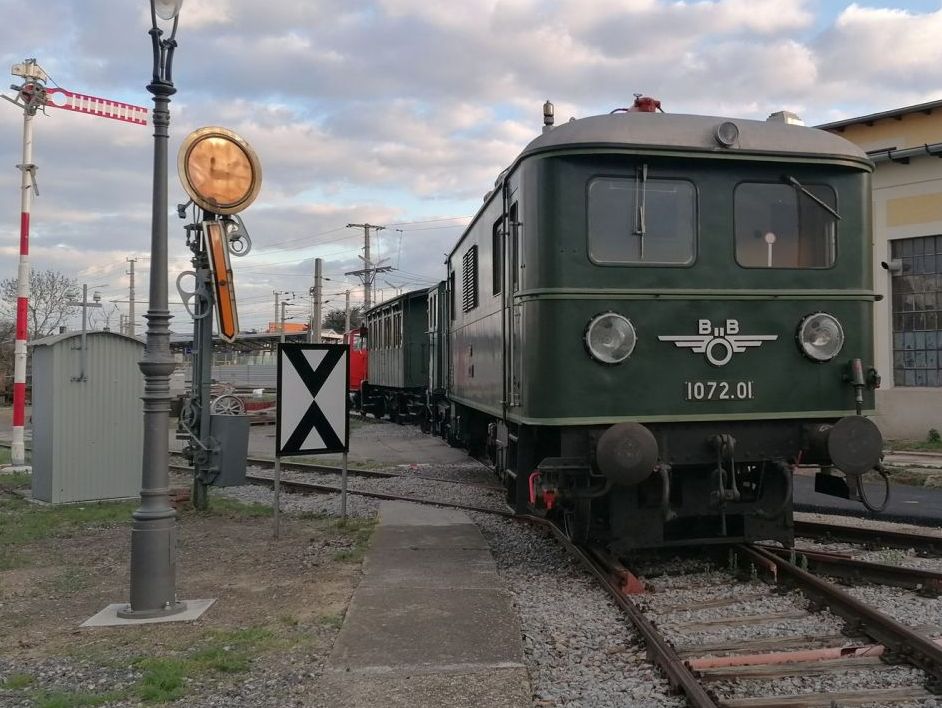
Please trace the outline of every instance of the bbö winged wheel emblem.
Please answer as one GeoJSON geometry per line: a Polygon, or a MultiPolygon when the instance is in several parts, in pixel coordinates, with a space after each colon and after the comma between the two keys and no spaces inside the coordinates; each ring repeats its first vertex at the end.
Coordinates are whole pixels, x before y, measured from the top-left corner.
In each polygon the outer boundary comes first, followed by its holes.
{"type": "Polygon", "coordinates": [[[659,341],[672,342],[679,348],[689,348],[695,353],[703,353],[709,363],[715,366],[723,366],[730,361],[734,353],[743,353],[748,348],[760,347],[765,341],[776,341],[779,335],[748,335],[740,334],[740,325],[737,319],[727,319],[723,326],[714,327],[710,320],[700,319],[698,323],[698,335],[664,335],[658,337],[659,341]]]}

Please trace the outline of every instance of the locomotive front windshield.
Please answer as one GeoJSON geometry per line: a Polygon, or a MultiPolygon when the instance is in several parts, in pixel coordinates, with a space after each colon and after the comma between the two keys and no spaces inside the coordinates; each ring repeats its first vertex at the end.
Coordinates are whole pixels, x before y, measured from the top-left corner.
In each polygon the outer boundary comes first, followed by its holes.
{"type": "Polygon", "coordinates": [[[736,188],[734,196],[734,208],[736,259],[740,266],[750,268],[828,268],[834,265],[836,253],[836,225],[835,196],[832,188],[822,185],[802,185],[793,179],[790,184],[776,183],[741,183],[736,188]]]}
{"type": "Polygon", "coordinates": [[[707,235],[713,244],[721,236],[726,243],[732,237],[736,262],[740,267],[754,269],[829,269],[835,265],[837,254],[837,200],[834,188],[827,184],[804,183],[789,175],[772,176],[730,184],[727,192],[711,175],[678,177],[648,176],[648,164],[639,164],[630,175],[601,175],[589,178],[587,186],[587,226],[588,256],[593,263],[601,265],[692,266],[698,256],[702,211],[708,208],[713,215],[719,205],[721,212],[732,216],[731,234],[724,229],[722,235],[715,228],[707,235]]]}
{"type": "Polygon", "coordinates": [[[614,177],[601,177],[590,180],[588,191],[588,232],[589,254],[593,262],[603,264],[656,264],[689,265],[695,258],[697,199],[696,190],[692,182],[676,179],[648,179],[646,166],[642,166],[634,178],[614,177]]]}

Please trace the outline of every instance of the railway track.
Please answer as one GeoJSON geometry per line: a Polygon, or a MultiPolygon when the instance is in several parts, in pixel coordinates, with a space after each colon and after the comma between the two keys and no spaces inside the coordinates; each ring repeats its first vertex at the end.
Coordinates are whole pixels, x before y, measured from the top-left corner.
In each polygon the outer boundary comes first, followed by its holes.
{"type": "Polygon", "coordinates": [[[875,548],[880,547],[911,549],[927,555],[942,556],[942,535],[904,531],[867,526],[858,526],[821,522],[806,521],[795,519],[794,524],[795,535],[823,541],[839,541],[863,545],[875,548]]]}
{"type": "MultiPolygon", "coordinates": [[[[477,512],[507,517],[512,517],[516,516],[515,512],[507,507],[489,507],[404,495],[349,488],[347,494],[381,500],[404,501],[477,512]]],[[[341,487],[304,480],[288,479],[280,479],[280,487],[287,492],[303,494],[341,494],[341,487]]],[[[274,482],[272,477],[258,475],[246,475],[246,481],[251,484],[273,487],[274,482]]],[[[181,472],[191,472],[191,468],[180,465],[170,465],[171,470],[181,472]]],[[[445,481],[432,478],[434,482],[445,481]]],[[[394,477],[399,477],[404,475],[390,475],[394,477]]]]}
{"type": "MultiPolygon", "coordinates": [[[[709,644],[682,646],[671,642],[654,621],[640,596],[628,593],[625,578],[629,571],[603,550],[576,546],[559,529],[541,520],[570,552],[597,578],[645,639],[649,658],[661,667],[674,689],[683,692],[692,707],[760,708],[782,706],[889,705],[932,698],[942,687],[942,640],[929,639],[925,634],[937,628],[910,628],[863,603],[827,581],[801,568],[807,557],[828,555],[769,548],[757,545],[739,545],[734,550],[742,568],[765,573],[775,586],[785,585],[799,589],[813,611],[828,609],[843,620],[850,637],[837,634],[757,641],[738,640],[709,644]],[[886,659],[915,667],[925,672],[925,684],[797,694],[720,698],[714,687],[718,682],[755,681],[800,676],[819,676],[857,670],[875,670],[885,666],[886,659]]],[[[866,568],[854,567],[854,579],[916,589],[921,585],[936,585],[942,578],[942,574],[925,575],[923,570],[866,564],[866,568]]],[[[715,628],[756,625],[777,621],[792,621],[810,614],[805,610],[747,616],[728,616],[679,625],[679,636],[715,628]]],[[[820,571],[832,576],[836,567],[853,561],[833,555],[828,558],[815,558],[820,571]]],[[[737,592],[700,607],[730,607],[744,600],[737,592]]],[[[691,609],[674,607],[674,611],[691,609]]]]}
{"type": "MultiPolygon", "coordinates": [[[[347,473],[350,477],[383,479],[410,478],[496,490],[502,489],[499,484],[450,479],[424,474],[415,471],[406,473],[386,470],[375,470],[352,467],[348,467],[347,473]]],[[[312,463],[292,462],[283,460],[280,468],[284,471],[338,475],[342,475],[342,467],[312,463]]],[[[270,458],[254,457],[246,457],[247,465],[270,469],[274,468],[274,460],[270,458]]],[[[183,467],[188,470],[192,468],[176,464],[176,468],[183,467]]],[[[179,457],[179,451],[170,454],[179,457]]]]}

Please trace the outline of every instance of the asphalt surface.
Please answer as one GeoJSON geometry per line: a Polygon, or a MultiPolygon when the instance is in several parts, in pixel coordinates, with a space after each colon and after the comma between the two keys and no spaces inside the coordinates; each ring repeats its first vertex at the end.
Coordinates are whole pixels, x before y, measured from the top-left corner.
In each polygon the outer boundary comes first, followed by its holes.
{"type": "MultiPolygon", "coordinates": [[[[802,511],[844,515],[877,520],[898,522],[932,526],[942,526],[942,488],[920,487],[897,484],[890,484],[890,500],[883,512],[875,513],[866,509],[861,502],[849,500],[814,492],[814,475],[794,475],[794,511],[802,511]]],[[[879,506],[884,498],[884,486],[881,482],[865,483],[865,490],[869,499],[879,506]]]]}

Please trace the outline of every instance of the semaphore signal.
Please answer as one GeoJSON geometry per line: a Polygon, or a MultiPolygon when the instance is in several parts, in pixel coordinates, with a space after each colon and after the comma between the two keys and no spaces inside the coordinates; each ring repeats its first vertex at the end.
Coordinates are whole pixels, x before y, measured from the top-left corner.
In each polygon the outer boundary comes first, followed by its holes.
{"type": "Polygon", "coordinates": [[[53,107],[146,126],[149,120],[149,110],[143,107],[93,96],[72,92],[59,88],[46,89],[46,106],[53,107]]]}
{"type": "Polygon", "coordinates": [[[20,250],[17,281],[16,327],[14,354],[13,412],[11,456],[13,467],[25,466],[25,447],[24,436],[29,284],[30,278],[29,255],[29,226],[32,197],[39,195],[36,178],[37,167],[32,161],[32,121],[37,112],[48,107],[58,108],[141,125],[148,125],[148,109],[133,105],[72,92],[59,88],[47,88],[48,75],[33,58],[12,66],[11,73],[23,80],[23,84],[10,86],[16,93],[16,98],[1,96],[23,110],[24,117],[22,162],[16,166],[22,174],[21,187],[20,250]]]}

